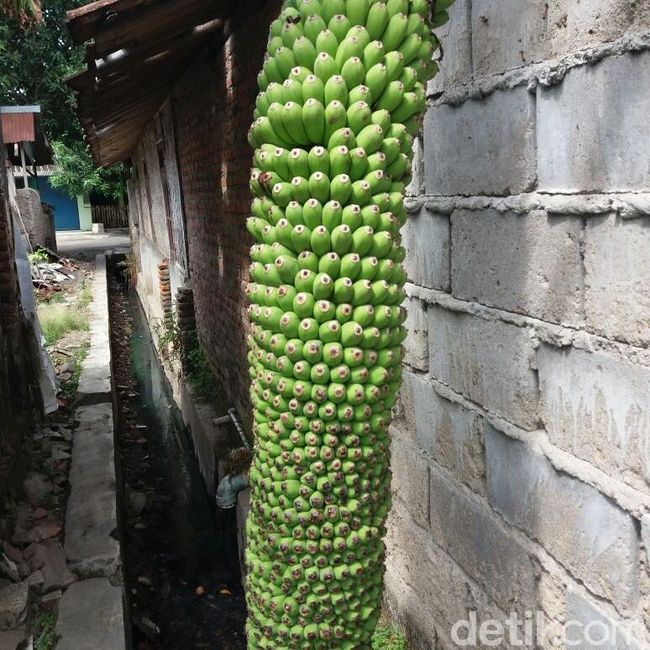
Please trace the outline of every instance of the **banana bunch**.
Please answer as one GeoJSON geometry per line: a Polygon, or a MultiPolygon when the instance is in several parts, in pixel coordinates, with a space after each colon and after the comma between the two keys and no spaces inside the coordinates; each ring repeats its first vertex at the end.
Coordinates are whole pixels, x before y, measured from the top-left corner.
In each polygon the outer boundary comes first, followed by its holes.
{"type": "Polygon", "coordinates": [[[287,0],[271,27],[249,141],[255,150],[250,185],[254,198],[247,227],[256,242],[251,249],[250,281],[246,288],[251,326],[248,344],[256,451],[250,474],[251,510],[247,525],[248,648],[333,648],[345,650],[369,648],[380,610],[383,572],[385,520],[390,506],[389,426],[400,383],[405,333],[403,249],[399,231],[405,221],[404,190],[410,179],[412,146],[425,106],[424,82],[438,71],[431,57],[438,44],[430,29],[445,22],[451,0],[437,0],[432,16],[429,0],[287,0]]]}

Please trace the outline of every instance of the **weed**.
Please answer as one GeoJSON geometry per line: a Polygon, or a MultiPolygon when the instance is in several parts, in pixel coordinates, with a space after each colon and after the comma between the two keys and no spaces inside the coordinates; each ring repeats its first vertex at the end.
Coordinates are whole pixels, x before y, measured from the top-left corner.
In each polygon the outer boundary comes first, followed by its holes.
{"type": "Polygon", "coordinates": [[[47,345],[53,345],[67,333],[74,330],[83,331],[87,331],[89,328],[88,318],[85,312],[76,306],[56,304],[44,304],[39,306],[38,311],[38,315],[41,326],[47,345]]]}
{"type": "Polygon", "coordinates": [[[162,319],[157,319],[152,322],[152,329],[155,335],[157,341],[161,356],[165,359],[173,361],[181,359],[183,335],[178,322],[172,314],[162,319]]]}
{"type": "Polygon", "coordinates": [[[375,630],[372,641],[372,650],[407,650],[407,645],[404,633],[400,628],[382,619],[375,630]]]}
{"type": "Polygon", "coordinates": [[[73,355],[68,362],[72,367],[70,379],[61,383],[59,393],[60,397],[68,401],[72,401],[76,396],[83,362],[87,355],[88,351],[89,343],[87,342],[80,347],[73,351],[73,355]]]}
{"type": "Polygon", "coordinates": [[[216,398],[216,388],[215,379],[206,357],[198,342],[197,345],[187,353],[187,376],[188,382],[194,394],[203,402],[213,402],[216,398]]]}
{"type": "Polygon", "coordinates": [[[121,271],[125,278],[130,288],[135,288],[137,284],[137,260],[134,253],[130,252],[125,257],[123,261],[118,262],[117,266],[121,271]]]}
{"type": "Polygon", "coordinates": [[[40,248],[32,253],[28,254],[28,259],[31,265],[34,265],[45,262],[48,262],[49,258],[48,252],[40,248]]]}
{"type": "Polygon", "coordinates": [[[53,650],[57,641],[57,637],[55,633],[55,620],[53,612],[42,612],[39,616],[35,623],[35,637],[33,646],[34,650],[53,650]]]}
{"type": "Polygon", "coordinates": [[[92,301],[92,292],[91,288],[87,284],[85,280],[83,280],[80,285],[79,290],[77,297],[76,303],[78,308],[84,310],[87,308],[92,301]]]}

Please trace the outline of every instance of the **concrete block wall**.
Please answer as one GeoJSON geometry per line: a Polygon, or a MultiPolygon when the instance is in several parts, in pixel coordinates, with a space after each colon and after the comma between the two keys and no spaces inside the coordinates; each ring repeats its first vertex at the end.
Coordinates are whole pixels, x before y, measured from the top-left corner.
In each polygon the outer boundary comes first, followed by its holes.
{"type": "Polygon", "coordinates": [[[498,631],[464,647],[649,648],[650,606],[649,546],[650,535],[650,155],[647,117],[650,111],[650,4],[625,0],[561,0],[545,3],[528,0],[455,0],[450,23],[439,30],[444,52],[439,75],[428,87],[428,110],[419,141],[404,238],[407,249],[409,332],[401,403],[393,426],[393,504],[387,538],[387,604],[407,627],[413,648],[455,649],[469,629],[455,624],[473,617],[498,631]],[[523,647],[498,630],[514,611],[541,636],[523,647]]]}

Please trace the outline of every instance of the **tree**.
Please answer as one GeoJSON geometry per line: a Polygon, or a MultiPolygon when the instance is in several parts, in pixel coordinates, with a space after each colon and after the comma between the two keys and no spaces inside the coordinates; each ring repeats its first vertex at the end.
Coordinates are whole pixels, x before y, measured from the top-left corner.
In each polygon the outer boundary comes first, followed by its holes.
{"type": "Polygon", "coordinates": [[[124,165],[116,165],[108,169],[96,167],[89,156],[85,145],[81,142],[76,142],[69,146],[60,141],[52,143],[55,157],[55,171],[50,177],[50,184],[72,196],[93,192],[100,193],[107,197],[118,201],[123,198],[124,176],[124,165]]]}
{"type": "Polygon", "coordinates": [[[83,143],[83,135],[74,111],[75,101],[73,92],[64,82],[65,78],[84,66],[83,49],[74,45],[64,22],[66,11],[85,4],[87,0],[46,0],[40,10],[40,0],[0,0],[0,103],[16,105],[35,104],[41,105],[41,120],[46,134],[55,151],[55,164],[60,167],[59,177],[60,187],[67,190],[83,185],[90,190],[114,195],[123,193],[122,167],[119,172],[95,168],[83,143]],[[37,13],[41,11],[41,20],[26,21],[24,17],[30,15],[30,6],[37,13]],[[66,181],[62,176],[76,171],[89,176],[72,178],[66,181]],[[61,153],[61,162],[57,153],[61,153]]]}

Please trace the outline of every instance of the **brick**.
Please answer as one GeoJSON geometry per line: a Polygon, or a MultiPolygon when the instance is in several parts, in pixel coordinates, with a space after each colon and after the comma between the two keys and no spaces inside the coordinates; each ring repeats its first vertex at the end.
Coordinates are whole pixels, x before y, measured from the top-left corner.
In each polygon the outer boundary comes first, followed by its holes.
{"type": "Polygon", "coordinates": [[[460,481],[479,494],[486,493],[484,454],[482,435],[483,422],[480,416],[458,404],[449,401],[441,397],[423,375],[405,371],[402,392],[403,417],[395,422],[400,431],[399,435],[406,435],[436,463],[450,472],[460,481]]]}
{"type": "Polygon", "coordinates": [[[456,297],[554,322],[575,325],[581,324],[583,308],[583,270],[581,252],[582,219],[575,217],[547,217],[544,212],[536,211],[523,215],[487,210],[480,212],[459,209],[452,216],[452,259],[451,263],[452,293],[456,297]]]}
{"type": "Polygon", "coordinates": [[[469,82],[472,77],[470,14],[470,0],[456,0],[448,11],[450,19],[446,24],[435,30],[435,34],[441,43],[443,57],[438,61],[439,73],[428,84],[428,93],[439,93],[452,86],[463,85],[469,82]]]}
{"type": "Polygon", "coordinates": [[[538,352],[537,359],[539,370],[542,417],[550,439],[556,445],[582,459],[594,464],[609,475],[633,485],[645,491],[650,480],[650,409],[647,398],[650,381],[650,370],[604,353],[592,353],[575,349],[559,349],[544,344],[538,352]]]}
{"type": "Polygon", "coordinates": [[[535,158],[535,132],[534,97],[522,86],[511,90],[493,93],[481,100],[469,100],[458,106],[441,105],[431,108],[425,116],[424,129],[426,189],[428,193],[444,195],[471,194],[502,195],[517,194],[531,189],[536,181],[535,158]]]}
{"type": "Polygon", "coordinates": [[[483,76],[500,73],[541,59],[540,45],[546,28],[545,14],[548,10],[543,3],[533,0],[473,0],[471,9],[472,53],[473,70],[476,76],[483,76]]]}
{"type": "Polygon", "coordinates": [[[532,560],[513,534],[499,524],[486,503],[479,502],[477,498],[471,498],[432,468],[431,473],[431,508],[430,512],[432,539],[457,562],[459,566],[481,585],[502,609],[509,611],[521,608],[533,609],[536,598],[536,585],[535,570],[532,560]]]}
{"type": "Polygon", "coordinates": [[[430,212],[423,208],[415,215],[411,215],[402,232],[402,240],[407,252],[404,267],[410,281],[420,286],[447,291],[450,286],[449,264],[450,256],[450,225],[448,216],[430,212]]]}
{"type": "Polygon", "coordinates": [[[388,531],[386,539],[387,555],[387,566],[385,580],[387,601],[391,613],[407,628],[409,647],[413,650],[429,650],[434,647],[444,649],[457,647],[450,640],[452,627],[457,621],[469,619],[470,612],[476,612],[478,620],[493,619],[500,620],[504,618],[503,612],[481,587],[471,580],[446,552],[433,542],[429,533],[414,522],[402,501],[395,500],[388,521],[388,531]]]}
{"type": "Polygon", "coordinates": [[[650,223],[646,220],[622,220],[613,215],[592,218],[587,221],[585,247],[585,265],[586,271],[585,306],[588,328],[607,337],[626,341],[646,347],[650,341],[650,223]]]}
{"type": "Polygon", "coordinates": [[[407,318],[405,322],[405,326],[408,332],[407,338],[404,344],[406,352],[405,357],[405,363],[414,368],[424,371],[428,370],[428,328],[426,316],[426,306],[422,301],[416,298],[407,298],[403,305],[407,310],[407,318]]]}
{"type": "Polygon", "coordinates": [[[567,644],[578,650],[589,650],[596,647],[606,650],[641,650],[648,647],[647,643],[650,639],[647,631],[641,622],[632,621],[630,625],[622,625],[615,621],[594,602],[572,588],[567,591],[567,620],[573,621],[572,625],[567,628],[567,644]]]}
{"type": "Polygon", "coordinates": [[[422,452],[397,432],[394,432],[391,447],[391,464],[392,478],[391,493],[406,503],[411,516],[418,525],[424,528],[428,527],[429,509],[429,470],[427,461],[422,452]]]}
{"type": "Polygon", "coordinates": [[[540,190],[573,192],[647,189],[650,185],[650,167],[647,163],[647,115],[650,110],[650,97],[645,90],[650,83],[650,51],[607,58],[597,64],[581,66],[571,70],[561,84],[547,88],[539,87],[537,104],[538,172],[540,190]]]}
{"type": "Polygon", "coordinates": [[[615,603],[620,610],[634,609],[638,598],[638,573],[639,567],[638,542],[634,519],[594,488],[566,474],[557,472],[546,458],[526,443],[512,439],[487,424],[485,434],[489,503],[510,522],[538,541],[563,565],[593,592],[615,603]]]}
{"type": "Polygon", "coordinates": [[[529,332],[510,324],[487,320],[468,314],[450,311],[438,306],[431,306],[428,310],[429,321],[430,371],[433,377],[490,411],[524,428],[533,429],[538,424],[537,407],[538,399],[534,363],[534,348],[529,332]]]}

